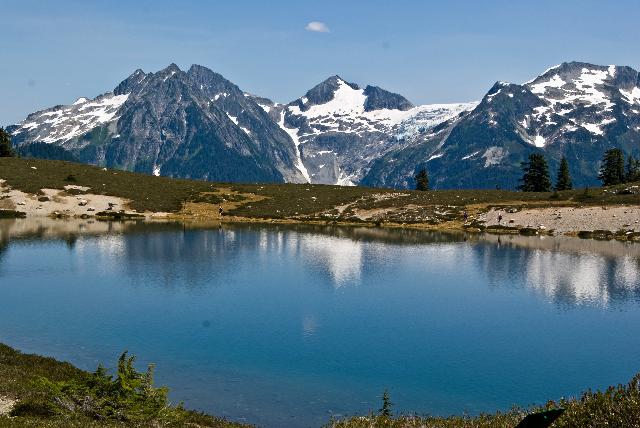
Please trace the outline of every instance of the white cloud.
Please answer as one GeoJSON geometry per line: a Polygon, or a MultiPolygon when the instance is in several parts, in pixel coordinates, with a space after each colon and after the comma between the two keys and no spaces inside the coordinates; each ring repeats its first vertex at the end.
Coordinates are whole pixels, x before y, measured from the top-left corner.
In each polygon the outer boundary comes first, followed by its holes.
{"type": "Polygon", "coordinates": [[[308,31],[325,33],[329,33],[330,31],[326,24],[322,22],[314,21],[308,23],[304,28],[308,31]]]}

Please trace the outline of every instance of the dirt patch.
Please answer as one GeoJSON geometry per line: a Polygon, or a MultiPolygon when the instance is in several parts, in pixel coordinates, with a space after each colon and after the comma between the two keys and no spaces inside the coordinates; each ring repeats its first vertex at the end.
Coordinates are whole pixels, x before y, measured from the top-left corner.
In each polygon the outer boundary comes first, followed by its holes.
{"type": "Polygon", "coordinates": [[[72,195],[67,190],[51,189],[45,188],[40,190],[40,194],[30,194],[12,188],[0,181],[0,209],[9,209],[23,212],[30,216],[50,216],[58,214],[66,216],[80,216],[84,214],[91,215],[104,210],[128,210],[130,201],[126,199],[112,196],[91,194],[72,195]]]}
{"type": "Polygon", "coordinates": [[[9,398],[0,396],[0,416],[8,415],[10,413],[17,401],[9,398]]]}
{"type": "Polygon", "coordinates": [[[398,210],[395,208],[378,208],[376,209],[358,209],[354,210],[354,216],[362,220],[370,220],[379,218],[383,217],[387,214],[398,210]]]}
{"type": "Polygon", "coordinates": [[[500,225],[514,227],[520,227],[543,228],[561,233],[581,231],[605,230],[615,232],[621,230],[633,230],[640,231],[640,205],[628,206],[582,207],[562,207],[512,210],[504,210],[493,208],[485,214],[480,216],[480,219],[485,221],[485,226],[500,225]],[[502,220],[498,222],[498,215],[502,215],[502,220]]]}

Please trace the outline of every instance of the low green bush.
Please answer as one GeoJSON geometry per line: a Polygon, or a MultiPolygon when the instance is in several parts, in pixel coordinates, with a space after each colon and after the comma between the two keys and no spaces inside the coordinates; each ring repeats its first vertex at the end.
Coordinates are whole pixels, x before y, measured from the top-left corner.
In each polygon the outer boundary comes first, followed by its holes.
{"type": "Polygon", "coordinates": [[[182,406],[170,407],[167,399],[168,389],[164,387],[159,388],[153,387],[153,368],[151,364],[145,373],[138,372],[134,366],[135,357],[129,357],[125,351],[120,357],[115,377],[109,374],[107,370],[101,366],[92,374],[88,374],[79,379],[54,381],[42,376],[35,380],[34,389],[38,392],[32,397],[19,403],[12,411],[12,416],[49,416],[79,413],[94,419],[103,420],[110,419],[129,422],[140,422],[171,419],[175,412],[183,412],[182,406]]]}

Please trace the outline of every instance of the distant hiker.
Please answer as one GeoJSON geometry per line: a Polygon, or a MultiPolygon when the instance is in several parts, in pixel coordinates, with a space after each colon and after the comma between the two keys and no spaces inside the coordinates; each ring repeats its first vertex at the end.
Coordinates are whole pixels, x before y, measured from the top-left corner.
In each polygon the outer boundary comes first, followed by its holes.
{"type": "Polygon", "coordinates": [[[465,210],[463,214],[464,219],[465,223],[468,219],[468,214],[465,210]]]}
{"type": "Polygon", "coordinates": [[[501,222],[503,217],[502,218],[502,214],[499,214],[498,217],[498,223],[499,223],[501,222]]]}
{"type": "Polygon", "coordinates": [[[222,206],[219,206],[219,215],[222,216],[223,214],[223,210],[222,206]]]}

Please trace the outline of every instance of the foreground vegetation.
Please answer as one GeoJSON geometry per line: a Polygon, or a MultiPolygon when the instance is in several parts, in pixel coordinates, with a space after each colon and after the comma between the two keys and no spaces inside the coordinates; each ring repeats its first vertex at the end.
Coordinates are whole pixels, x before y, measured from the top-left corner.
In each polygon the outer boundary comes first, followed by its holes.
{"type": "Polygon", "coordinates": [[[514,428],[527,414],[555,409],[564,409],[564,413],[550,426],[554,428],[586,428],[607,427],[636,428],[640,427],[640,373],[627,384],[609,387],[605,392],[588,390],[578,399],[561,400],[556,402],[550,401],[541,407],[525,409],[515,407],[507,412],[498,412],[494,414],[484,414],[477,416],[459,416],[441,417],[419,416],[404,416],[392,417],[385,415],[385,406],[380,410],[380,414],[337,421],[332,421],[325,427],[330,428],[370,428],[374,427],[387,428],[514,428]]]}
{"type": "Polygon", "coordinates": [[[448,417],[410,416],[389,417],[382,414],[363,417],[355,417],[340,421],[331,421],[326,427],[331,428],[369,428],[373,427],[404,428],[513,428],[529,413],[555,409],[565,409],[564,413],[550,426],[554,428],[571,428],[582,427],[587,428],[606,427],[635,428],[640,427],[640,373],[627,384],[609,388],[605,391],[586,391],[579,399],[561,400],[557,402],[550,401],[544,406],[530,409],[514,408],[508,412],[491,414],[483,414],[479,416],[452,416],[448,417]]]}
{"type": "MultiPolygon", "coordinates": [[[[9,415],[0,415],[0,427],[122,427],[127,426],[180,427],[184,426],[205,427],[241,427],[246,426],[167,404],[167,388],[153,387],[152,367],[145,373],[138,373],[133,365],[134,359],[124,353],[119,360],[115,375],[100,367],[93,373],[87,373],[68,364],[44,357],[23,354],[5,345],[0,344],[0,399],[12,399],[16,401],[9,415]]],[[[640,427],[640,373],[627,384],[609,388],[603,392],[586,391],[579,399],[552,401],[541,407],[528,409],[514,408],[510,411],[474,416],[431,417],[427,416],[393,416],[391,400],[386,392],[379,414],[331,421],[325,426],[331,428],[369,428],[373,427],[406,428],[512,428],[531,412],[561,408],[566,410],[552,426],[556,428],[583,427],[640,427]]]]}
{"type": "Polygon", "coordinates": [[[555,192],[520,192],[500,190],[457,190],[417,191],[302,184],[255,184],[219,183],[158,177],[62,161],[10,158],[0,158],[0,179],[6,180],[8,185],[22,191],[36,194],[44,188],[64,189],[68,185],[84,186],[91,188],[86,192],[120,197],[132,200],[131,208],[140,211],[180,213],[187,203],[225,204],[225,215],[259,219],[283,219],[330,222],[375,222],[437,224],[453,220],[462,220],[465,211],[471,214],[493,207],[536,207],[557,206],[638,204],[640,192],[637,185],[624,184],[607,188],[580,189],[555,192]]]}
{"type": "Polygon", "coordinates": [[[224,428],[246,426],[197,412],[186,410],[180,405],[171,407],[167,400],[168,388],[154,388],[152,367],[145,373],[138,373],[133,365],[134,359],[122,354],[114,377],[105,369],[100,367],[93,373],[87,373],[68,364],[40,356],[23,354],[5,345],[0,344],[0,398],[16,400],[10,415],[0,416],[0,426],[23,427],[95,427],[154,426],[174,427],[191,426],[224,428]]]}

